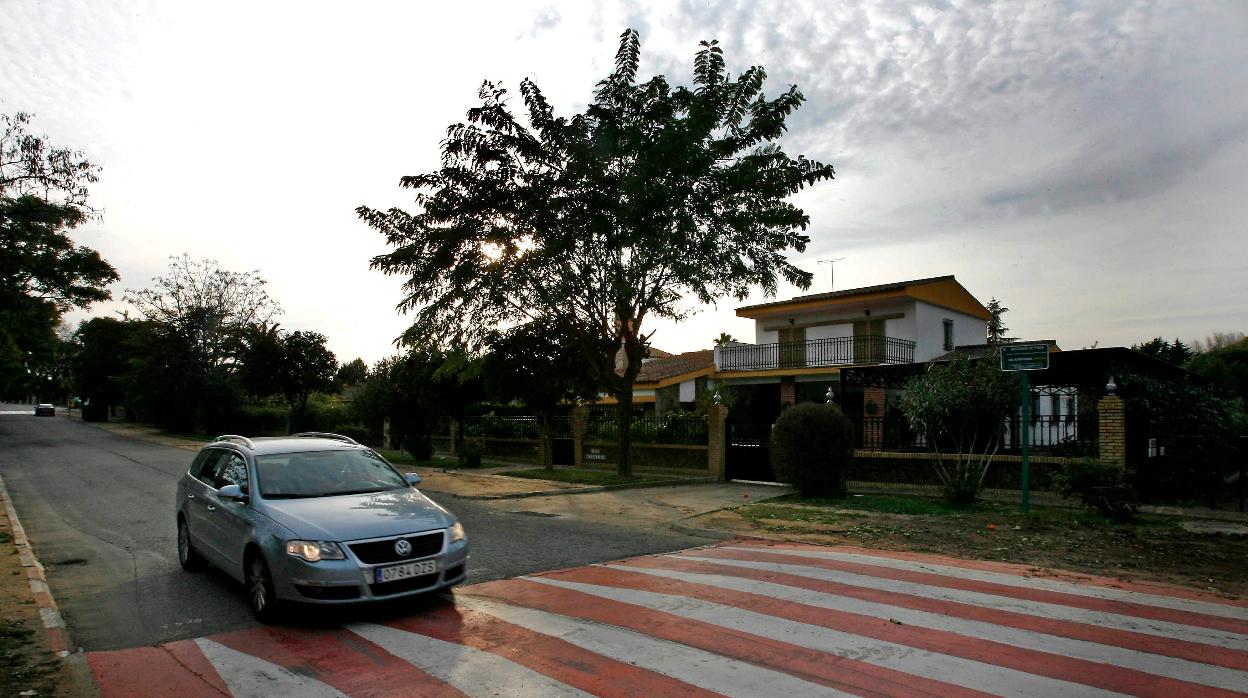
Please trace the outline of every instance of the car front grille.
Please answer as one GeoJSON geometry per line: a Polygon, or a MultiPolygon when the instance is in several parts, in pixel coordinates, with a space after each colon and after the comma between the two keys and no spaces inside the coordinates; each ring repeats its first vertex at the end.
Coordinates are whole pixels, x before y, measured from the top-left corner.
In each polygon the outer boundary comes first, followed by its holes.
{"type": "Polygon", "coordinates": [[[399,537],[378,541],[347,544],[353,553],[362,563],[373,565],[400,562],[426,557],[441,552],[443,545],[443,531],[399,537]],[[401,556],[395,551],[395,544],[402,539],[407,540],[413,548],[409,555],[401,556]]]}
{"type": "Polygon", "coordinates": [[[314,586],[295,584],[296,588],[302,596],[313,599],[324,600],[347,600],[360,598],[360,587],[356,585],[332,586],[314,586]]]}

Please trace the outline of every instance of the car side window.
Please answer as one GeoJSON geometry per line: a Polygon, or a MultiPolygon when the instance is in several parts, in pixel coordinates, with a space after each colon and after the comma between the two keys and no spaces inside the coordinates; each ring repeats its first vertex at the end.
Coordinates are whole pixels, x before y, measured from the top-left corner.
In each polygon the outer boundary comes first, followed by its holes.
{"type": "Polygon", "coordinates": [[[213,484],[215,465],[224,452],[218,449],[203,449],[196,457],[189,469],[189,474],[193,477],[207,484],[213,484]]]}
{"type": "Polygon", "coordinates": [[[244,490],[248,489],[246,460],[238,454],[230,451],[220,460],[215,470],[215,476],[212,484],[218,489],[231,484],[237,485],[244,490]]]}

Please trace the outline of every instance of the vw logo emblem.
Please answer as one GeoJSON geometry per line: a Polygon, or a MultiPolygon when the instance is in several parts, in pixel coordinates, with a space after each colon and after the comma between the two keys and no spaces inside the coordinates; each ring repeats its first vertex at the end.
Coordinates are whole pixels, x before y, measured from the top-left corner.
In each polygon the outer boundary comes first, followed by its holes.
{"type": "Polygon", "coordinates": [[[394,545],[394,551],[400,556],[406,557],[412,553],[412,545],[407,539],[399,539],[394,545]]]}

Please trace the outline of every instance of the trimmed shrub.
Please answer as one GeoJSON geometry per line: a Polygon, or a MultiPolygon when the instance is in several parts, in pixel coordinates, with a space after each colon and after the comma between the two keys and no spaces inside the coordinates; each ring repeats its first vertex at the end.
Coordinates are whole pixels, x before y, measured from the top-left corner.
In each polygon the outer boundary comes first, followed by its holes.
{"type": "Polygon", "coordinates": [[[1138,496],[1131,484],[1131,474],[1123,465],[1103,462],[1097,459],[1086,458],[1064,465],[1053,477],[1054,489],[1064,497],[1077,499],[1089,508],[1093,508],[1113,519],[1127,522],[1133,518],[1138,506],[1138,496]]]}
{"type": "Polygon", "coordinates": [[[461,468],[478,468],[482,466],[483,446],[482,441],[475,439],[466,439],[462,443],[458,453],[458,463],[461,468]]]}
{"type": "Polygon", "coordinates": [[[830,404],[802,403],[782,412],[773,428],[771,438],[771,460],[774,473],[781,481],[794,485],[803,497],[842,497],[845,493],[845,482],[847,470],[853,456],[854,432],[852,425],[839,408],[830,404]]]}

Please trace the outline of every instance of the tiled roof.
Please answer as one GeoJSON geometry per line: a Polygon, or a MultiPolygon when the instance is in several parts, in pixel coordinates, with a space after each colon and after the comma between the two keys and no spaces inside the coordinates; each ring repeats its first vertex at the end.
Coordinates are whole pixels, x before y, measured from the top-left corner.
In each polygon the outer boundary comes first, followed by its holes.
{"type": "MultiPolygon", "coordinates": [[[[958,345],[953,350],[929,360],[933,362],[952,361],[962,359],[977,360],[993,356],[1001,345],[978,344],[974,345],[958,345]]],[[[1018,344],[1046,344],[1056,347],[1056,340],[1052,339],[1017,341],[1018,344]]]]}
{"type": "Polygon", "coordinates": [[[637,383],[656,383],[665,379],[714,366],[714,350],[700,350],[680,354],[664,358],[651,359],[644,363],[636,380],[637,383]]]}
{"type": "Polygon", "coordinates": [[[738,308],[738,311],[746,311],[801,302],[836,299],[869,294],[903,290],[908,287],[955,279],[952,275],[891,283],[796,297],[790,299],[749,306],[738,308]]]}

